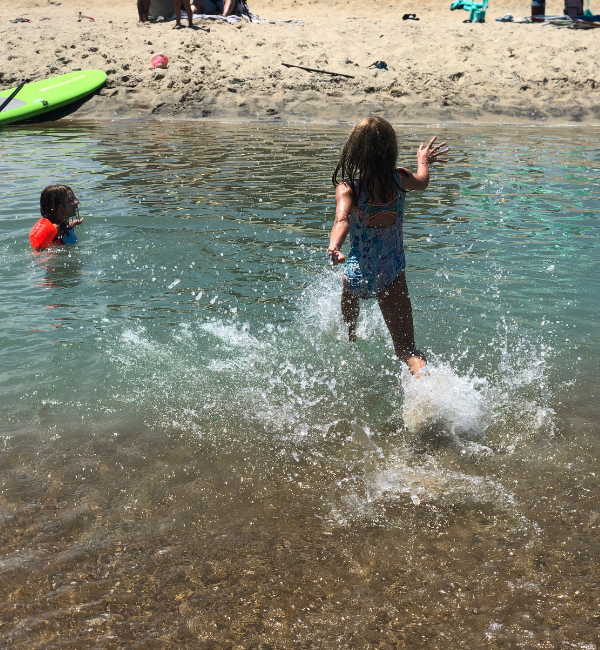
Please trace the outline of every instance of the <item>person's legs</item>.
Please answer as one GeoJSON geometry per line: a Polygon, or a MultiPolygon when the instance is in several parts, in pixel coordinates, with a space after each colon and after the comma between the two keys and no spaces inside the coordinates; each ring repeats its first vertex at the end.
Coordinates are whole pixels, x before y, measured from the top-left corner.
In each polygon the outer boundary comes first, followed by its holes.
{"type": "Polygon", "coordinates": [[[150,0],[137,0],[137,4],[139,19],[140,22],[148,22],[148,14],[150,6],[150,0]]]}
{"type": "MultiPolygon", "coordinates": [[[[176,19],[176,23],[173,29],[181,27],[181,0],[174,0],[174,4],[176,19]]],[[[193,15],[190,0],[183,0],[184,5],[188,18],[188,25],[193,28],[193,15]]]]}
{"type": "Polygon", "coordinates": [[[236,0],[224,0],[224,4],[222,14],[225,17],[230,15],[234,12],[236,3],[236,0]]]}
{"type": "Polygon", "coordinates": [[[174,7],[176,19],[176,23],[173,29],[178,28],[176,27],[181,27],[181,0],[174,0],[174,7]]]}
{"type": "Polygon", "coordinates": [[[188,23],[189,27],[193,27],[193,12],[191,6],[191,1],[189,0],[182,0],[184,1],[184,5],[188,18],[188,23]]]}
{"type": "Polygon", "coordinates": [[[383,317],[390,332],[397,357],[408,365],[411,374],[416,375],[427,363],[424,354],[417,349],[414,340],[414,329],[411,303],[406,282],[405,273],[402,273],[391,285],[378,296],[378,301],[383,317]]]}
{"type": "Polygon", "coordinates": [[[341,299],[341,310],[344,321],[348,324],[349,330],[349,341],[354,342],[357,340],[356,329],[360,310],[359,299],[356,295],[349,290],[345,282],[344,281],[341,299]]]}

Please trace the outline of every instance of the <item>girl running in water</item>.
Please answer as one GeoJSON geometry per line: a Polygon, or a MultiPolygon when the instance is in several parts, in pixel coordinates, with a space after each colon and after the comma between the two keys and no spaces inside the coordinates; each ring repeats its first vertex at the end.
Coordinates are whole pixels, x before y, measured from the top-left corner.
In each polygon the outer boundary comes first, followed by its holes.
{"type": "Polygon", "coordinates": [[[436,136],[425,146],[422,142],[417,152],[418,169],[415,175],[405,168],[396,167],[398,152],[396,135],[392,126],[384,118],[372,117],[362,121],[353,128],[347,140],[332,178],[336,191],[336,215],[330,238],[328,253],[333,265],[346,262],[341,301],[342,316],[349,328],[349,341],[355,341],[360,299],[377,298],[385,322],[390,332],[397,357],[407,364],[411,374],[419,376],[425,372],[426,356],[415,346],[412,309],[405,276],[405,259],[403,245],[403,218],[406,190],[424,190],[429,184],[429,166],[436,162],[448,162],[440,159],[449,149],[442,149],[446,143],[435,146],[436,136]],[[350,252],[347,259],[339,250],[350,233],[350,252]]]}

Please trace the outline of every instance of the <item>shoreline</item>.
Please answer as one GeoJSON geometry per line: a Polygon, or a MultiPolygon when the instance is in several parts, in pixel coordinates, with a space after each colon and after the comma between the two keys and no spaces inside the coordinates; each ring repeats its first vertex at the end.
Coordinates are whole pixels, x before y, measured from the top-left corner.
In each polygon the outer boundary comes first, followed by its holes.
{"type": "MultiPolygon", "coordinates": [[[[92,118],[75,113],[55,119],[34,119],[3,126],[3,130],[27,127],[37,127],[43,123],[62,125],[100,126],[118,125],[128,127],[138,125],[147,125],[164,122],[179,124],[204,124],[208,123],[228,125],[269,126],[280,126],[292,128],[313,127],[344,127],[351,128],[357,121],[332,120],[328,121],[291,119],[270,120],[265,118],[251,120],[239,118],[218,119],[209,117],[192,119],[175,115],[159,117],[139,117],[129,116],[113,118],[92,118]]],[[[482,119],[477,121],[441,120],[430,119],[422,121],[418,120],[404,121],[389,120],[393,126],[406,128],[415,127],[491,127],[495,128],[502,127],[565,129],[575,129],[600,128],[600,122],[557,122],[549,121],[529,122],[509,121],[495,122],[482,119]]]]}
{"type": "Polygon", "coordinates": [[[404,115],[405,111],[399,113],[392,108],[388,110],[368,110],[368,106],[361,110],[343,111],[316,109],[314,113],[309,110],[298,113],[283,111],[275,116],[261,114],[261,111],[241,115],[218,103],[211,106],[210,114],[204,114],[205,109],[190,107],[181,111],[168,106],[159,114],[143,112],[133,108],[124,107],[121,103],[104,102],[99,111],[94,105],[98,95],[89,98],[81,107],[58,120],[63,121],[70,119],[74,121],[94,121],[107,123],[118,122],[143,122],[166,121],[198,123],[203,122],[213,122],[241,124],[352,125],[366,117],[380,115],[395,125],[428,125],[432,124],[506,126],[542,126],[565,127],[577,126],[588,127],[600,126],[600,118],[595,115],[586,115],[580,119],[565,120],[559,117],[545,116],[532,120],[528,117],[512,116],[508,117],[502,112],[495,113],[485,112],[471,115],[464,119],[457,118],[452,115],[433,112],[412,117],[404,115]],[[215,113],[221,116],[216,118],[215,113]]]}

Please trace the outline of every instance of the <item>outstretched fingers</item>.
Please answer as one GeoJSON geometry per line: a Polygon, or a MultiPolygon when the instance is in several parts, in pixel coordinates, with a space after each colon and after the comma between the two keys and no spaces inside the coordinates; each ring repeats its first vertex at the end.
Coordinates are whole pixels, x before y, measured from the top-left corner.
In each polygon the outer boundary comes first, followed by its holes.
{"type": "Polygon", "coordinates": [[[437,162],[448,162],[448,160],[439,158],[439,156],[446,154],[450,149],[449,147],[443,149],[447,144],[445,141],[436,145],[437,136],[433,136],[430,140],[427,145],[422,142],[419,148],[418,153],[419,160],[429,164],[437,162]]]}
{"type": "Polygon", "coordinates": [[[429,152],[429,159],[431,163],[438,162],[448,162],[448,159],[440,159],[439,156],[446,154],[450,149],[449,147],[442,149],[447,143],[443,142],[435,147],[429,152]]]}

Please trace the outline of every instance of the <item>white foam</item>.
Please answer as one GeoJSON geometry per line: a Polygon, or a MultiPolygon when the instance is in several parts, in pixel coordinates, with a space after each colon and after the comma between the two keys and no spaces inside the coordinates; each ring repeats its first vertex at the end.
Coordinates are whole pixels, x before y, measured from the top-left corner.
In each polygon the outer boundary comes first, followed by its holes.
{"type": "Polygon", "coordinates": [[[152,343],[143,337],[140,332],[136,332],[132,330],[126,329],[121,335],[121,341],[124,343],[129,344],[143,348],[152,348],[152,343]]]}
{"type": "Polygon", "coordinates": [[[454,504],[459,503],[482,503],[491,502],[504,507],[515,505],[515,499],[500,483],[490,480],[485,477],[439,467],[433,458],[429,458],[424,465],[410,466],[406,461],[406,457],[389,458],[384,469],[367,477],[370,496],[373,501],[388,500],[395,500],[402,495],[409,495],[415,506],[424,503],[454,504]]]}
{"type": "Polygon", "coordinates": [[[226,323],[220,320],[216,320],[200,324],[199,329],[209,333],[216,337],[226,344],[233,347],[246,347],[251,346],[255,349],[261,348],[267,346],[266,342],[261,341],[249,333],[249,324],[239,325],[235,323],[226,323]]]}
{"type": "Polygon", "coordinates": [[[459,376],[450,366],[443,364],[428,364],[429,374],[418,379],[405,370],[402,375],[402,385],[404,392],[403,417],[406,428],[412,433],[417,433],[425,427],[435,424],[445,428],[450,436],[469,436],[482,438],[489,423],[491,407],[487,380],[472,376],[459,376]]]}

